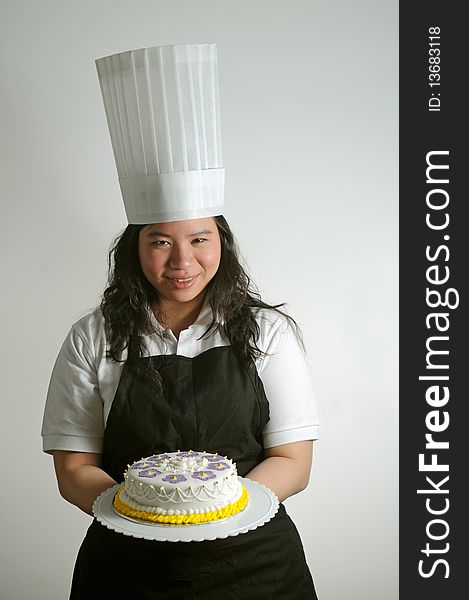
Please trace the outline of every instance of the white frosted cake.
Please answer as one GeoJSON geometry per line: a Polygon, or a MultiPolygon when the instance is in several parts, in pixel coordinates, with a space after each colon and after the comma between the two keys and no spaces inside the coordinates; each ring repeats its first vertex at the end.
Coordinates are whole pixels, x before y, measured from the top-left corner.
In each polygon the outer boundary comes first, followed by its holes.
{"type": "Polygon", "coordinates": [[[128,466],[124,474],[124,481],[114,500],[114,508],[120,514],[143,521],[162,524],[185,525],[211,522],[229,517],[243,510],[247,506],[248,494],[246,489],[239,480],[235,463],[226,457],[216,454],[189,450],[185,452],[174,452],[155,455],[144,458],[128,466]]]}

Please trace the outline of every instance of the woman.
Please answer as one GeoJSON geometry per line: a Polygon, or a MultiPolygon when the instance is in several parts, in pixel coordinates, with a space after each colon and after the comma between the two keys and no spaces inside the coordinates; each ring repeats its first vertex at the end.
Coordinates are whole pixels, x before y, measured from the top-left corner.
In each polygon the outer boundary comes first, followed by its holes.
{"type": "MultiPolygon", "coordinates": [[[[109,283],[99,309],[75,323],[60,352],[51,379],[43,424],[44,450],[52,453],[60,491],[63,497],[89,514],[95,497],[122,479],[126,465],[143,456],[186,449],[197,449],[224,454],[236,462],[239,474],[260,482],[273,490],[281,501],[305,488],[308,482],[312,457],[312,440],[316,437],[317,415],[312,396],[309,370],[294,321],[276,307],[267,305],[251,290],[248,276],[241,266],[232,232],[223,216],[213,216],[213,205],[199,218],[194,218],[191,205],[183,219],[173,221],[167,208],[164,220],[144,223],[134,218],[111,250],[109,283]]],[[[296,529],[281,505],[275,517],[261,528],[233,537],[204,542],[168,543],[135,539],[107,529],[94,520],[77,556],[70,598],[112,598],[125,592],[132,597],[170,600],[244,598],[313,599],[317,597],[296,529]]],[[[162,199],[155,191],[156,211],[161,211],[162,199]]]]}

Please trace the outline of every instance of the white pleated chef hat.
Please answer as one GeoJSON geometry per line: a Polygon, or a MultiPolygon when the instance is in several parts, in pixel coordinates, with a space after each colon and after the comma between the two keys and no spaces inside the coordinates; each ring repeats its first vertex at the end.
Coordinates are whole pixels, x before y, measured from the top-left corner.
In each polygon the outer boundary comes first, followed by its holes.
{"type": "Polygon", "coordinates": [[[224,183],[224,169],[222,164],[218,78],[216,43],[160,46],[129,51],[97,59],[96,63],[121,190],[129,224],[143,224],[215,216],[223,213],[224,183]]]}

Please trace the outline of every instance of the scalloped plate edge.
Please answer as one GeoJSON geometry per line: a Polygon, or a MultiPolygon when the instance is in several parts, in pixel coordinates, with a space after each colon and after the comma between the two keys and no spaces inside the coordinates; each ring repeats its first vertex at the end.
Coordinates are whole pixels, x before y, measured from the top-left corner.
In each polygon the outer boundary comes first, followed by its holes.
{"type": "Polygon", "coordinates": [[[153,541],[181,542],[202,541],[213,541],[217,539],[224,539],[252,531],[262,526],[271,520],[278,512],[280,503],[274,492],[259,482],[240,477],[239,478],[247,488],[250,495],[250,502],[244,511],[219,523],[215,522],[191,526],[183,526],[157,525],[140,523],[125,518],[115,512],[112,506],[113,497],[121,485],[119,483],[101,493],[94,502],[92,509],[94,515],[100,524],[113,531],[131,537],[153,541]],[[229,526],[244,519],[251,513],[251,521],[233,528],[229,526]],[[178,537],[178,531],[193,532],[193,537],[178,537]],[[261,499],[265,504],[262,513],[262,505],[254,507],[253,498],[261,499]],[[256,511],[259,507],[261,509],[256,516],[256,511]],[[152,534],[148,534],[149,528],[152,530],[152,534]],[[197,533],[193,528],[197,527],[197,533]],[[170,535],[164,535],[166,531],[170,535]]]}

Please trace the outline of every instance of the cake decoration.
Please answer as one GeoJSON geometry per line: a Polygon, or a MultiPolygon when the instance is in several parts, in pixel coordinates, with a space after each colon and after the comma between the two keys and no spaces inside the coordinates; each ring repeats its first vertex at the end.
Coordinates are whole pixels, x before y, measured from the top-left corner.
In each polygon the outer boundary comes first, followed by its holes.
{"type": "Polygon", "coordinates": [[[208,470],[204,471],[198,471],[193,473],[191,477],[195,478],[202,480],[206,480],[216,478],[216,474],[208,470]]]}
{"type": "Polygon", "coordinates": [[[148,461],[156,462],[160,462],[169,458],[169,455],[167,454],[159,454],[157,455],[153,455],[147,458],[148,461]]]}
{"type": "Polygon", "coordinates": [[[214,461],[223,460],[227,457],[224,457],[218,454],[207,454],[206,457],[209,461],[214,461]]]}
{"type": "Polygon", "coordinates": [[[156,476],[156,475],[160,475],[162,472],[154,468],[147,468],[149,469],[140,470],[138,474],[139,474],[140,477],[147,477],[152,478],[156,476]]]}
{"type": "Polygon", "coordinates": [[[114,508],[120,514],[151,523],[182,525],[205,523],[227,518],[243,510],[248,502],[248,494],[238,477],[235,463],[229,459],[218,454],[189,450],[168,453],[146,457],[129,465],[124,474],[124,482],[119,489],[114,500],[114,508]]]}
{"type": "Polygon", "coordinates": [[[229,466],[229,465],[223,462],[220,462],[216,463],[209,463],[208,465],[208,469],[217,470],[223,470],[231,468],[229,466]]]}
{"type": "Polygon", "coordinates": [[[176,484],[186,480],[186,477],[180,474],[172,474],[166,476],[162,478],[162,481],[168,482],[174,484],[176,484]]]}
{"type": "Polygon", "coordinates": [[[141,460],[132,464],[131,467],[133,469],[145,469],[149,468],[154,467],[154,463],[150,462],[149,460],[143,461],[145,460],[141,460]]]}

